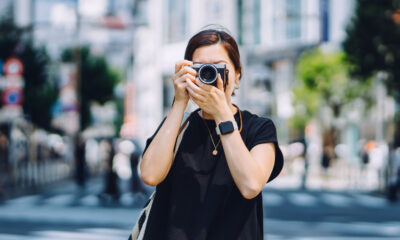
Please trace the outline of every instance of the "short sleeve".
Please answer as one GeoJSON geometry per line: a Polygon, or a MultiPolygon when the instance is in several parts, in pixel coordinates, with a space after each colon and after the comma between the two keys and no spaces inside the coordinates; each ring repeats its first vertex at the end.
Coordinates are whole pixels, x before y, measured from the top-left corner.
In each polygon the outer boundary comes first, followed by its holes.
{"type": "Polygon", "coordinates": [[[270,177],[267,182],[271,181],[278,176],[281,171],[283,167],[283,161],[284,163],[283,155],[279,146],[275,126],[271,119],[258,117],[254,122],[250,128],[249,135],[249,139],[248,146],[250,151],[254,146],[259,144],[266,143],[274,143],[275,147],[275,160],[273,169],[270,177]]]}

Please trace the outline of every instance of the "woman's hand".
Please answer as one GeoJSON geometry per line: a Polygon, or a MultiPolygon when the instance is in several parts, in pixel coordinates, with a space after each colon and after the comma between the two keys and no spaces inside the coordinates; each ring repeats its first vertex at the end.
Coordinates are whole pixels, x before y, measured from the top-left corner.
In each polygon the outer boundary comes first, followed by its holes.
{"type": "Polygon", "coordinates": [[[220,75],[218,73],[217,80],[217,87],[210,85],[202,83],[197,77],[194,84],[190,79],[186,81],[187,86],[187,90],[192,100],[205,112],[213,116],[216,121],[219,119],[223,119],[227,116],[232,116],[232,113],[227,102],[226,97],[224,92],[223,83],[220,75]]]}
{"type": "Polygon", "coordinates": [[[175,101],[177,102],[181,102],[187,103],[189,99],[188,91],[187,90],[187,81],[195,81],[195,80],[197,73],[195,70],[188,66],[192,65],[192,61],[182,60],[184,61],[177,62],[175,66],[175,73],[172,78],[174,86],[175,96],[175,101]]]}

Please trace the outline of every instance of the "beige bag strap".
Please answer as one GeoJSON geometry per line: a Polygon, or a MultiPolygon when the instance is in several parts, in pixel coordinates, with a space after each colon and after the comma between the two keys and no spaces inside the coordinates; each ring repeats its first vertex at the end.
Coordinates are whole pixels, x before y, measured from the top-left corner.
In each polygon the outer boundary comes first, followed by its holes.
{"type": "MultiPolygon", "coordinates": [[[[178,135],[175,146],[174,151],[174,159],[175,157],[177,152],[184,134],[185,131],[188,125],[189,119],[190,121],[191,114],[184,112],[184,113],[181,126],[179,130],[178,135]]],[[[193,111],[192,115],[194,113],[193,111]]],[[[197,112],[196,110],[195,112],[197,112]]]]}
{"type": "MultiPolygon", "coordinates": [[[[140,224],[136,223],[132,230],[131,239],[134,240],[142,240],[144,236],[145,231],[150,210],[152,206],[156,191],[154,191],[150,197],[149,202],[145,208],[141,211],[139,215],[140,220],[141,216],[145,214],[145,219],[142,225],[141,229],[139,229],[139,225],[140,224]]],[[[184,113],[180,129],[179,130],[178,135],[174,149],[174,159],[175,157],[183,137],[184,133],[188,126],[188,123],[190,119],[191,115],[198,111],[198,109],[190,114],[186,112],[184,112],[184,113]]]]}

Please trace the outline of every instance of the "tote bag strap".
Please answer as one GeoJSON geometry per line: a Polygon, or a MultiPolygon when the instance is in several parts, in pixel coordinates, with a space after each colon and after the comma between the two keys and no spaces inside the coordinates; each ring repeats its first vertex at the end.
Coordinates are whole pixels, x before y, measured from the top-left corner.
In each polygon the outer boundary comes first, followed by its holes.
{"type": "Polygon", "coordinates": [[[178,134],[174,149],[174,159],[175,157],[177,152],[183,137],[185,131],[188,126],[188,123],[193,113],[197,112],[197,110],[190,114],[186,112],[185,111],[183,117],[182,121],[178,134]]]}
{"type": "MultiPolygon", "coordinates": [[[[138,221],[133,228],[129,240],[142,240],[144,236],[144,234],[147,224],[148,217],[155,197],[156,191],[154,191],[150,197],[147,204],[146,205],[142,210],[139,215],[139,217],[138,221]]],[[[175,157],[183,137],[184,133],[188,126],[189,121],[192,115],[198,112],[199,108],[197,110],[191,113],[185,112],[184,113],[180,128],[178,134],[174,149],[174,159],[175,157]]]]}

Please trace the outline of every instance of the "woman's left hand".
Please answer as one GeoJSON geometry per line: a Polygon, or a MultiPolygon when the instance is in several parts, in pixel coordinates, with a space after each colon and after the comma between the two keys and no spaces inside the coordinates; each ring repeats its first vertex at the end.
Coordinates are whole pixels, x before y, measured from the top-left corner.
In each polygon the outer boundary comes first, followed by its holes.
{"type": "Polygon", "coordinates": [[[215,120],[221,119],[228,114],[232,115],[232,113],[227,102],[226,96],[224,91],[223,84],[220,74],[218,74],[217,79],[217,88],[211,85],[205,84],[196,77],[195,83],[190,80],[186,80],[188,93],[193,101],[205,112],[213,116],[215,120]]]}

